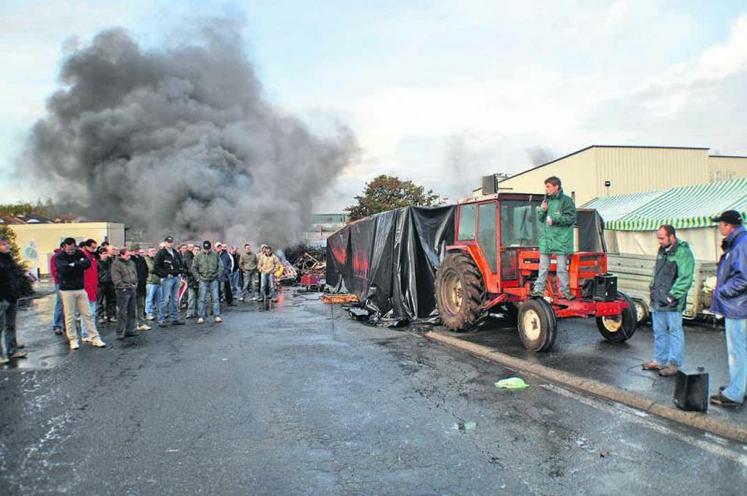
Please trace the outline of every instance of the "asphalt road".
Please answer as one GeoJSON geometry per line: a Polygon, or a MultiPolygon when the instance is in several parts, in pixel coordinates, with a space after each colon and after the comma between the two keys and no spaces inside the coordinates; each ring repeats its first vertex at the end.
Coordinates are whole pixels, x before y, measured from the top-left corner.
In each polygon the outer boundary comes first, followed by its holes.
{"type": "Polygon", "coordinates": [[[364,326],[309,296],[290,297],[271,312],[259,311],[251,304],[226,312],[224,324],[157,329],[122,343],[113,341],[113,329],[103,329],[112,346],[102,351],[88,347],[69,353],[61,339],[48,332],[49,298],[38,300],[19,316],[31,358],[19,368],[0,369],[0,494],[121,494],[144,495],[193,494],[404,494],[743,494],[747,475],[747,449],[630,410],[529,379],[530,389],[517,392],[498,391],[492,383],[512,373],[497,366],[430,342],[413,332],[364,326]]]}

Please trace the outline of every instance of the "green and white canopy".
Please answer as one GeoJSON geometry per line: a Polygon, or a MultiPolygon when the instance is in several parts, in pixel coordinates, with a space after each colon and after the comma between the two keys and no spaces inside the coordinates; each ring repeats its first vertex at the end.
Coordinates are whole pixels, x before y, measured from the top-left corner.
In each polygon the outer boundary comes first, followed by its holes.
{"type": "Polygon", "coordinates": [[[585,204],[582,208],[588,208],[597,210],[606,223],[620,219],[639,208],[652,201],[666,192],[666,190],[658,191],[644,192],[607,197],[598,197],[585,204]]]}
{"type": "Polygon", "coordinates": [[[621,231],[647,231],[656,230],[661,224],[670,224],[677,228],[693,228],[713,226],[711,218],[726,210],[736,210],[745,215],[747,211],[747,178],[674,188],[669,190],[635,195],[624,195],[620,197],[598,198],[585,205],[590,208],[597,208],[604,219],[606,229],[621,231]],[[609,204],[614,198],[619,198],[618,207],[612,209],[607,207],[613,215],[606,219],[604,213],[605,208],[603,200],[609,204]],[[628,207],[628,213],[623,212],[628,207]],[[648,194],[649,198],[644,197],[648,194]]]}

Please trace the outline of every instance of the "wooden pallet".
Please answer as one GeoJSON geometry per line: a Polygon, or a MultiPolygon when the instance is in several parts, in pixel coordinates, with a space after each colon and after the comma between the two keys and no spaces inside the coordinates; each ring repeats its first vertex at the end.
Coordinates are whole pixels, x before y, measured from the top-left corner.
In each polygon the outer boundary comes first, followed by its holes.
{"type": "Polygon", "coordinates": [[[356,295],[348,294],[324,294],[321,299],[324,303],[329,304],[357,303],[359,301],[356,295]]]}

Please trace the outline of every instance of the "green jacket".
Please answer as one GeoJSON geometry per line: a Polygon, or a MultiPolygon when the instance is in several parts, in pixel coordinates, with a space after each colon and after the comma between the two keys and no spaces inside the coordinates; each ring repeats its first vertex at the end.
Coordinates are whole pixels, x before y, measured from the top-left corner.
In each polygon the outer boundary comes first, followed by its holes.
{"type": "Polygon", "coordinates": [[[577,219],[576,209],[573,200],[562,192],[562,188],[557,195],[548,198],[548,208],[546,212],[539,207],[537,217],[539,224],[539,244],[540,252],[544,254],[571,254],[574,250],[574,229],[577,219]],[[552,217],[552,225],[547,224],[547,216],[552,217]]]}
{"type": "Polygon", "coordinates": [[[194,258],[191,269],[192,276],[199,282],[211,282],[220,279],[224,271],[222,262],[218,254],[212,251],[205,253],[204,251],[200,251],[194,258]]]}
{"type": "Polygon", "coordinates": [[[160,277],[154,273],[154,259],[148,255],[144,257],[148,270],[148,276],[146,282],[148,284],[156,284],[154,285],[160,284],[160,277]]]}
{"type": "Polygon", "coordinates": [[[676,245],[668,251],[661,246],[658,252],[654,273],[650,285],[651,307],[657,311],[685,311],[687,295],[693,283],[695,262],[694,256],[687,242],[678,239],[676,245]]]}
{"type": "Polygon", "coordinates": [[[239,266],[242,271],[257,271],[257,255],[253,252],[250,251],[249,253],[241,253],[239,261],[239,266]]]}

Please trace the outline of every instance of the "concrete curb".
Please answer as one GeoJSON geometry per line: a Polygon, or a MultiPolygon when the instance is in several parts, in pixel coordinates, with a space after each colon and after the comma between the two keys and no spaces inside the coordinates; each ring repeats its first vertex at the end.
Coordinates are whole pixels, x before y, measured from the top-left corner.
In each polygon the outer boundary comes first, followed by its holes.
{"type": "Polygon", "coordinates": [[[467,352],[517,371],[527,372],[551,382],[559,384],[609,400],[694,428],[728,439],[742,443],[747,443],[747,427],[732,423],[710,418],[702,413],[682,411],[672,406],[662,404],[652,399],[590,379],[582,378],[571,374],[499,352],[491,348],[441,333],[431,331],[424,335],[427,339],[467,352]]]}

